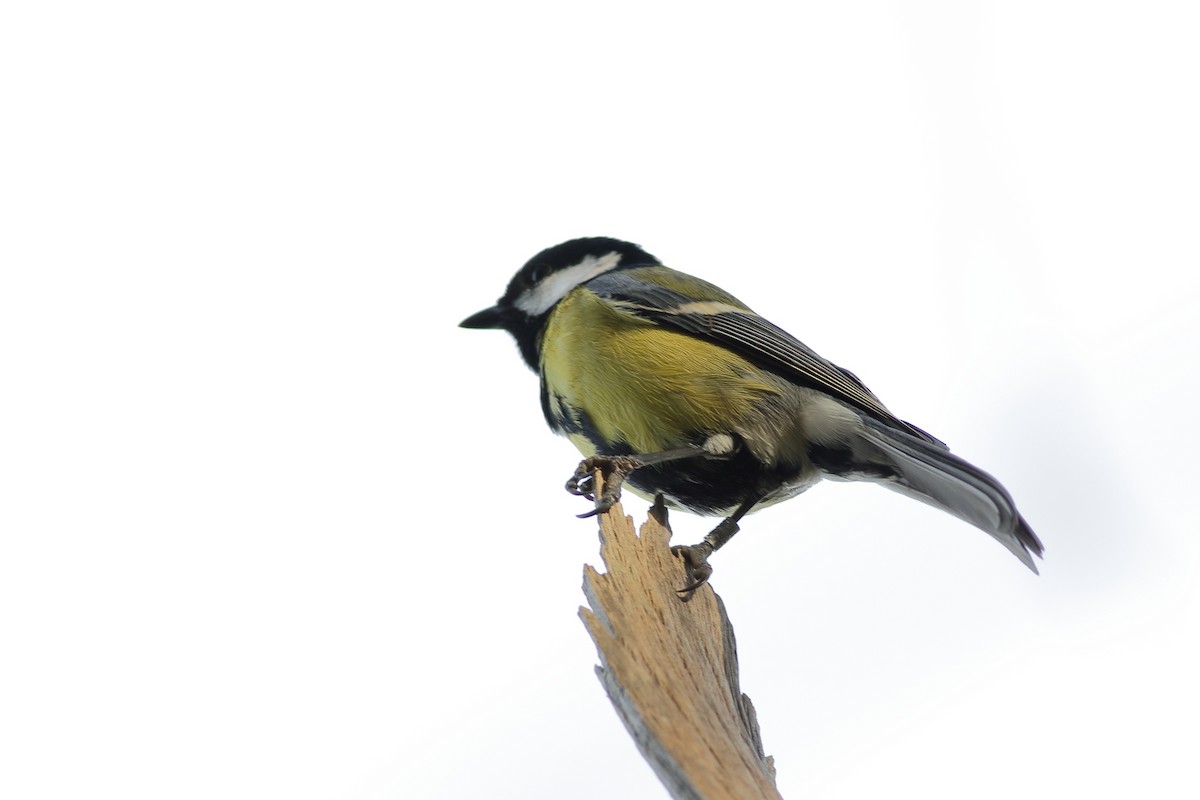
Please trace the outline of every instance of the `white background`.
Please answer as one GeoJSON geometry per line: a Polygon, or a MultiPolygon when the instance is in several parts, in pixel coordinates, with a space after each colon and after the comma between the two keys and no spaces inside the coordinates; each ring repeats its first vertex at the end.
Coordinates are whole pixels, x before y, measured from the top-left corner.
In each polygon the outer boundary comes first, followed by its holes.
{"type": "MultiPolygon", "coordinates": [[[[1196,445],[1200,167],[1196,11],[1180,3],[943,3],[266,3],[9,3],[0,18],[0,795],[9,798],[663,798],[591,672],[597,655],[577,616],[583,563],[598,561],[595,525],[561,488],[578,455],[541,422],[536,383],[503,333],[458,330],[457,321],[495,300],[515,269],[539,249],[582,234],[630,238],[672,265],[719,283],[836,362],[856,372],[886,403],[1004,481],[1047,546],[1041,578],[965,523],[873,486],[827,484],[751,519],[715,560],[715,580],[738,633],[742,671],[785,797],[1195,797],[1200,690],[1196,445]]],[[[714,521],[674,516],[680,541],[698,540],[714,521]]]]}

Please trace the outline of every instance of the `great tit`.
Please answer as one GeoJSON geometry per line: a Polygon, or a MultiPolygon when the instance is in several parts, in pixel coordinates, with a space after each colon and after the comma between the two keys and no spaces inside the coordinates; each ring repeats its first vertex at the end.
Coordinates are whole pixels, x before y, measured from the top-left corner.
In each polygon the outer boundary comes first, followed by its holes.
{"type": "Polygon", "coordinates": [[[505,329],[515,338],[525,363],[540,376],[541,407],[550,428],[570,439],[586,457],[567,483],[567,490],[594,500],[594,509],[581,517],[605,511],[618,499],[624,482],[645,498],[663,497],[669,507],[726,518],[698,545],[672,548],[685,560],[691,592],[712,574],[707,558],[736,534],[743,515],[798,495],[823,478],[870,481],[935,506],[987,532],[1036,573],[1032,554],[1041,556],[1044,548],[997,479],[951,453],[943,442],[891,413],[853,373],[838,367],[713,284],[669,268],[637,245],[610,238],[574,239],[538,253],[515,274],[498,303],[463,320],[462,328],[505,329]],[[592,474],[599,469],[605,480],[597,493],[592,474]]]}

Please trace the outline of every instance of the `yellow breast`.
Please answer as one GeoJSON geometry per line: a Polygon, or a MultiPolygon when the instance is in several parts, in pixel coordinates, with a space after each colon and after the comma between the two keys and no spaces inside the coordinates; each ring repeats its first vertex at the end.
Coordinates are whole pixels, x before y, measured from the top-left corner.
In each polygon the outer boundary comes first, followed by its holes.
{"type": "MultiPolygon", "coordinates": [[[[702,434],[735,430],[763,395],[776,392],[753,365],[724,348],[643,319],[613,307],[582,287],[563,298],[549,319],[542,342],[541,369],[552,407],[562,406],[571,411],[607,443],[626,442],[637,453],[651,453],[679,446],[702,434]]],[[[578,433],[570,437],[583,452],[590,454],[595,447],[578,433]]]]}

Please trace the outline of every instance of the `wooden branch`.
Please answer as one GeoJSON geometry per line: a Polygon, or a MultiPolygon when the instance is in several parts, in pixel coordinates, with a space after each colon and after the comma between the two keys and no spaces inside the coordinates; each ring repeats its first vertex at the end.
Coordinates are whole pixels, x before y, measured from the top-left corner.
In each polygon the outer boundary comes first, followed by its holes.
{"type": "Polygon", "coordinates": [[[583,589],[592,608],[581,607],[580,614],[598,648],[601,664],[595,669],[616,710],[645,757],[674,798],[693,800],[756,800],[760,798],[781,798],[774,784],[773,758],[764,756],[753,705],[739,689],[737,657],[733,631],[720,598],[705,584],[686,603],[676,591],[686,583],[683,563],[670,553],[665,508],[655,505],[639,537],[618,504],[600,517],[601,554],[607,571],[604,575],[585,565],[583,589]]]}

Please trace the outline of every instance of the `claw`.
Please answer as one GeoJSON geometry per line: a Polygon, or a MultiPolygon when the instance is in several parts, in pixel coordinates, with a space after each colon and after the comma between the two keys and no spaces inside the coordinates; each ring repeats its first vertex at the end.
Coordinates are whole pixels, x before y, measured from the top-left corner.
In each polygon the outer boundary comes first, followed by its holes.
{"type": "Polygon", "coordinates": [[[583,519],[608,511],[621,498],[621,488],[627,475],[643,464],[635,459],[626,457],[593,456],[581,461],[572,477],[566,482],[565,487],[569,493],[587,498],[595,503],[594,509],[578,516],[583,519]],[[604,482],[603,491],[596,495],[594,473],[597,469],[601,472],[604,482]]]}
{"type": "Polygon", "coordinates": [[[584,464],[581,463],[575,474],[566,482],[565,487],[568,492],[574,495],[585,497],[590,500],[594,500],[593,489],[594,480],[591,470],[583,470],[584,464]]]}
{"type": "Polygon", "coordinates": [[[712,575],[713,570],[708,561],[708,556],[715,550],[709,543],[704,542],[698,545],[690,546],[677,545],[671,547],[671,553],[684,561],[688,581],[688,585],[676,591],[685,602],[690,600],[695,591],[705,584],[712,575]]]}
{"type": "Polygon", "coordinates": [[[700,447],[688,445],[654,453],[617,456],[592,456],[581,461],[574,473],[565,486],[568,492],[589,498],[595,502],[595,512],[579,516],[590,516],[608,511],[620,498],[622,484],[631,473],[640,468],[688,458],[709,457],[707,451],[700,447]],[[603,490],[595,497],[595,480],[591,475],[598,470],[603,477],[603,490]]]}

